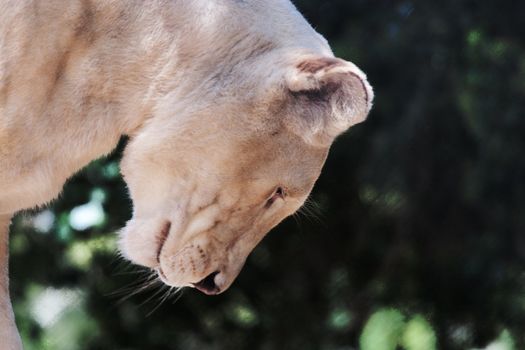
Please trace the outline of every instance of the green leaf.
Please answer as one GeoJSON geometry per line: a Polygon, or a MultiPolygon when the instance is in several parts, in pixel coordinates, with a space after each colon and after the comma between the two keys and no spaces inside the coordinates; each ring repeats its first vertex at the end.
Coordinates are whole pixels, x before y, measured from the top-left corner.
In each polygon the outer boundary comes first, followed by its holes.
{"type": "Polygon", "coordinates": [[[373,314],[368,320],[360,337],[360,346],[361,350],[395,350],[400,341],[404,326],[404,318],[401,312],[396,309],[381,309],[373,314]]]}
{"type": "Polygon", "coordinates": [[[410,320],[407,324],[404,333],[403,333],[401,345],[407,350],[436,350],[436,335],[430,323],[421,315],[417,315],[410,320]]]}

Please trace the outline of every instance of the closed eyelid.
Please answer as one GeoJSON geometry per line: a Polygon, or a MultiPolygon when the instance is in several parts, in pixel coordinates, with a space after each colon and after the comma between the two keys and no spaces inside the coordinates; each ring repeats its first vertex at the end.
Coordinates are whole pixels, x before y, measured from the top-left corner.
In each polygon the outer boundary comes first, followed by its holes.
{"type": "Polygon", "coordinates": [[[267,208],[271,207],[274,202],[279,198],[284,199],[286,196],[286,191],[281,185],[271,192],[271,193],[267,198],[265,205],[265,208],[267,208]]]}
{"type": "Polygon", "coordinates": [[[283,198],[287,196],[287,191],[283,186],[279,186],[275,188],[268,194],[267,198],[270,199],[274,196],[278,196],[283,197],[283,198]]]}

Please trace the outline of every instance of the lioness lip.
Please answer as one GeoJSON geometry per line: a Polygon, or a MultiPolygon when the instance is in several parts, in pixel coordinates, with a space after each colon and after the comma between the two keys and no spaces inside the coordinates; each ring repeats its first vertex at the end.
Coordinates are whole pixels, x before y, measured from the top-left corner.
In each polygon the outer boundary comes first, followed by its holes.
{"type": "Polygon", "coordinates": [[[166,221],[163,226],[158,238],[159,242],[156,257],[157,262],[160,267],[160,257],[162,250],[163,247],[166,241],[170,231],[171,227],[171,223],[170,221],[166,221]]]}
{"type": "Polygon", "coordinates": [[[158,267],[160,268],[156,269],[157,273],[161,280],[165,283],[167,283],[167,278],[162,270],[162,268],[158,267]]]}
{"type": "Polygon", "coordinates": [[[219,294],[220,290],[220,288],[216,285],[215,280],[215,276],[219,275],[219,271],[215,271],[206,277],[202,280],[196,283],[193,283],[193,286],[200,291],[207,295],[214,295],[219,294]]]}

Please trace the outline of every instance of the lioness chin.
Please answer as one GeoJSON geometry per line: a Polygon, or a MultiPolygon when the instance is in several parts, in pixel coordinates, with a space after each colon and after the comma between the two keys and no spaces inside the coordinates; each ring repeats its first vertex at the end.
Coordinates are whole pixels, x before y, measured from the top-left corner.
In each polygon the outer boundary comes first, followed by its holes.
{"type": "Polygon", "coordinates": [[[319,175],[331,144],[338,135],[366,118],[372,104],[373,92],[363,73],[353,64],[334,57],[326,41],[311,28],[288,0],[241,0],[126,1],[80,0],[62,1],[0,0],[0,263],[2,267],[0,298],[0,336],[7,349],[21,349],[9,300],[7,273],[7,235],[9,219],[18,211],[47,203],[57,196],[66,180],[90,161],[110,152],[123,134],[130,137],[121,166],[134,205],[132,218],[121,232],[120,249],[133,262],[151,268],[168,286],[195,287],[207,294],[220,294],[231,285],[251,251],[269,230],[303,204],[319,175]]]}

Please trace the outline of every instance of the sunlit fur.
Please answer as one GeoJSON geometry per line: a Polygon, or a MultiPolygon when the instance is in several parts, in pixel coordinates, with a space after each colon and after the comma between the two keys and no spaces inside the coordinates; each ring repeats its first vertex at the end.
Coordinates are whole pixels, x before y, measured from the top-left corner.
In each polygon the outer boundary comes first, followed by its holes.
{"type": "MultiPolygon", "coordinates": [[[[158,271],[165,283],[173,287],[190,286],[215,271],[219,272],[215,279],[219,292],[227,289],[239,272],[249,253],[271,228],[302,205],[318,177],[330,146],[336,136],[365,119],[371,107],[373,94],[364,74],[352,63],[334,58],[326,41],[311,28],[288,0],[255,0],[119,1],[85,0],[58,1],[0,0],[0,216],[7,219],[20,210],[46,204],[58,195],[65,181],[89,162],[111,151],[123,134],[131,137],[122,162],[122,170],[134,204],[133,217],[122,231],[120,243],[123,254],[134,262],[158,271]],[[287,194],[270,206],[266,203],[278,186],[284,188],[287,194]]],[[[19,344],[13,342],[10,349],[18,349],[19,344]]]]}

